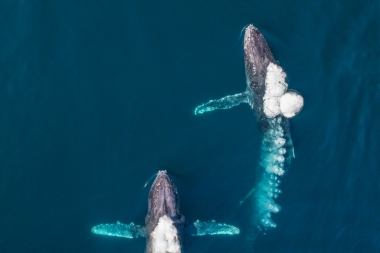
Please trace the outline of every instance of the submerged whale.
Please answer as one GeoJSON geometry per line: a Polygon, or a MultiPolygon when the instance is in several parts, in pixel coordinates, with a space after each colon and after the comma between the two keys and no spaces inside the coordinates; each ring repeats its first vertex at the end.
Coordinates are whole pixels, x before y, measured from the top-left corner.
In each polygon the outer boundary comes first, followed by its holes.
{"type": "Polygon", "coordinates": [[[145,219],[146,226],[135,225],[134,223],[126,224],[118,222],[115,224],[101,224],[93,227],[91,231],[96,234],[129,238],[146,237],[146,248],[145,253],[180,253],[185,235],[199,236],[208,235],[219,235],[217,234],[232,235],[239,234],[240,230],[234,226],[221,223],[216,223],[215,221],[203,222],[198,220],[191,224],[185,224],[185,218],[181,213],[179,209],[179,198],[177,188],[168,176],[166,171],[159,171],[155,180],[150,190],[148,200],[148,212],[145,219]]]}
{"type": "Polygon", "coordinates": [[[294,150],[289,128],[288,118],[292,118],[300,112],[303,107],[304,101],[302,96],[297,92],[293,90],[288,90],[288,85],[286,81],[286,74],[275,60],[265,39],[261,32],[254,25],[250,25],[245,28],[244,43],[244,53],[246,80],[247,86],[246,91],[238,94],[232,95],[216,100],[211,100],[207,103],[198,106],[195,110],[196,115],[215,110],[216,109],[228,109],[243,103],[248,103],[256,115],[259,129],[263,136],[261,151],[260,171],[261,177],[258,184],[248,195],[254,194],[254,198],[257,209],[257,219],[259,228],[264,227],[264,228],[275,227],[276,225],[271,218],[271,213],[275,213],[280,210],[280,206],[274,202],[280,192],[278,188],[280,180],[277,178],[285,173],[285,164],[289,165],[292,157],[294,157],[294,150]]]}

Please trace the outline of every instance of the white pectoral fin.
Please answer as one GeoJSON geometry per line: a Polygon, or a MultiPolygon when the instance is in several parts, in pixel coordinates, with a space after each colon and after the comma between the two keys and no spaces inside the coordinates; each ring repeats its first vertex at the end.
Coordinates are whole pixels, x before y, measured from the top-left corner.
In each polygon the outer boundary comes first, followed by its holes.
{"type": "Polygon", "coordinates": [[[205,222],[202,222],[198,220],[197,221],[190,225],[187,231],[193,236],[214,235],[235,235],[240,233],[240,231],[237,227],[230,225],[222,223],[216,223],[214,220],[205,222]]]}
{"type": "Polygon", "coordinates": [[[195,115],[203,114],[205,112],[214,111],[212,110],[221,109],[228,109],[238,105],[242,103],[248,103],[248,91],[247,91],[233,95],[230,95],[220,99],[216,100],[211,100],[208,102],[197,107],[196,107],[195,111],[195,115]]]}
{"type": "Polygon", "coordinates": [[[102,224],[94,226],[91,230],[92,233],[102,235],[121,237],[128,238],[132,238],[145,237],[146,233],[146,231],[145,227],[139,225],[135,225],[133,222],[129,224],[124,224],[119,222],[119,221],[115,224],[102,224]]]}

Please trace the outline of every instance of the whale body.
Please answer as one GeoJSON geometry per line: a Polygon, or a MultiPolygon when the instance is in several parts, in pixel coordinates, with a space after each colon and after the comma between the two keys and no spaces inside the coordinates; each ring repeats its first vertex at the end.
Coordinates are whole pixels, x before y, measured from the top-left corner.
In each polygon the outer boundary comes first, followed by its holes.
{"type": "Polygon", "coordinates": [[[261,147],[261,159],[259,169],[261,177],[258,184],[247,196],[243,201],[253,193],[256,209],[256,219],[258,228],[266,228],[275,227],[276,225],[271,218],[271,214],[279,212],[280,206],[273,201],[281,191],[278,187],[280,182],[279,177],[284,175],[286,168],[290,163],[291,158],[295,157],[293,144],[291,138],[288,119],[293,117],[299,113],[303,107],[304,101],[302,96],[297,92],[293,90],[288,90],[288,85],[286,81],[286,74],[276,61],[262,33],[252,25],[245,27],[244,44],[244,56],[246,79],[246,90],[241,93],[227,96],[217,100],[212,100],[195,108],[195,114],[198,115],[218,109],[228,109],[243,103],[249,104],[256,116],[259,130],[263,136],[261,147]]]}
{"type": "Polygon", "coordinates": [[[182,245],[186,235],[196,236],[225,234],[226,235],[235,235],[240,233],[240,230],[234,226],[221,223],[217,223],[214,221],[202,222],[198,220],[191,224],[185,224],[185,218],[181,213],[179,207],[179,195],[176,187],[165,171],[159,171],[151,187],[148,198],[148,212],[145,219],[145,226],[135,225],[134,223],[126,224],[118,222],[114,224],[101,224],[93,227],[91,231],[96,234],[129,238],[146,237],[146,246],[145,253],[178,253],[182,252],[182,245]]]}

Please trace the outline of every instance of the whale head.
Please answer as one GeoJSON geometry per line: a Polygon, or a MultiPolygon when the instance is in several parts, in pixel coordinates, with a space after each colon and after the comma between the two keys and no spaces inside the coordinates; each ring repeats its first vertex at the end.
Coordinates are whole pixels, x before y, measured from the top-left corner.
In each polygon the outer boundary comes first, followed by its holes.
{"type": "Polygon", "coordinates": [[[166,171],[159,171],[149,193],[149,209],[155,209],[155,212],[165,214],[169,217],[177,216],[179,198],[178,193],[176,187],[169,177],[166,171]]]}
{"type": "Polygon", "coordinates": [[[184,218],[181,214],[179,208],[179,199],[178,192],[176,187],[165,171],[159,171],[154,182],[153,183],[149,193],[148,204],[148,213],[146,218],[146,222],[147,228],[152,227],[152,229],[156,226],[158,222],[161,217],[166,216],[173,220],[174,223],[184,223],[184,218]]]}
{"type": "Polygon", "coordinates": [[[246,70],[247,78],[251,77],[252,78],[261,78],[265,79],[267,68],[270,62],[274,63],[276,62],[265,39],[263,35],[257,28],[252,25],[248,25],[245,30],[244,41],[244,48],[245,66],[246,70]]]}

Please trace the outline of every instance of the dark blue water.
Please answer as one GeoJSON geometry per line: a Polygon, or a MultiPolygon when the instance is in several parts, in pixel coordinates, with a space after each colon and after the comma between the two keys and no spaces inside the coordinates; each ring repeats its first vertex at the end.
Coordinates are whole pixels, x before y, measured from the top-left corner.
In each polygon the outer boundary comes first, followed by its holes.
{"type": "Polygon", "coordinates": [[[97,236],[90,232],[91,227],[100,223],[122,221],[143,224],[147,209],[147,196],[150,185],[143,190],[144,182],[159,170],[167,169],[177,186],[181,197],[181,209],[188,221],[213,219],[239,226],[241,234],[235,237],[210,237],[188,238],[183,247],[190,252],[380,252],[380,33],[380,1],[273,1],[133,1],[1,1],[0,9],[0,252],[144,252],[145,239],[127,239],[97,236]],[[251,22],[263,32],[275,57],[287,73],[290,88],[297,90],[305,97],[305,106],[301,114],[290,121],[296,156],[280,186],[283,192],[277,201],[283,209],[272,218],[279,226],[252,240],[252,202],[238,203],[254,186],[261,139],[253,113],[247,105],[199,116],[193,114],[195,107],[211,99],[241,92],[245,89],[245,78],[241,29],[251,22]]]}

